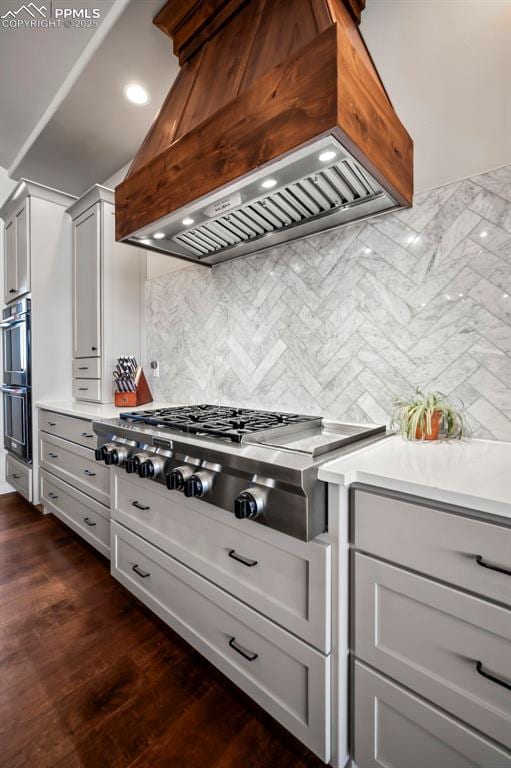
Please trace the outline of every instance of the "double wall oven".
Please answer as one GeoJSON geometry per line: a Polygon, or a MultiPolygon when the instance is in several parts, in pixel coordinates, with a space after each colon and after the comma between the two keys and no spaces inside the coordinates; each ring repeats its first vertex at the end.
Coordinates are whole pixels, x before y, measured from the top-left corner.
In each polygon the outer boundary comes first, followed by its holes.
{"type": "Polygon", "coordinates": [[[31,382],[30,349],[31,343],[30,298],[24,298],[6,307],[3,311],[3,318],[1,324],[3,340],[3,386],[4,446],[7,450],[28,463],[32,461],[31,428],[31,382]]]}

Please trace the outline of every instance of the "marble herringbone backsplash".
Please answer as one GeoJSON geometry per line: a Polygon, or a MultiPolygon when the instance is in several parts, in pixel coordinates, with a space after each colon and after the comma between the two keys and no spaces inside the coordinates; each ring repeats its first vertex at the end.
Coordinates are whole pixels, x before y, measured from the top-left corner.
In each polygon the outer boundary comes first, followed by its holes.
{"type": "Polygon", "coordinates": [[[209,269],[195,266],[147,281],[147,358],[161,361],[161,379],[151,379],[156,398],[186,402],[214,402],[264,408],[294,410],[348,420],[378,422],[389,421],[394,394],[409,395],[417,383],[462,399],[474,436],[511,440],[511,170],[510,166],[419,195],[412,209],[387,215],[209,269]]]}

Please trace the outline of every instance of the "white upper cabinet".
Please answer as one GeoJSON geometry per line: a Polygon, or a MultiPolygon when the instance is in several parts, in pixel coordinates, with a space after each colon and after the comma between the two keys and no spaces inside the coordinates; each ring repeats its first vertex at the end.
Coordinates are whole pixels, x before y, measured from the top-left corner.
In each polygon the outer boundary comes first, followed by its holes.
{"type": "Polygon", "coordinates": [[[16,243],[16,222],[12,219],[6,222],[4,232],[4,295],[5,303],[11,302],[17,292],[16,243]]]}
{"type": "Polygon", "coordinates": [[[73,358],[96,357],[101,356],[101,212],[100,205],[98,202],[73,222],[73,358]]]}
{"type": "Polygon", "coordinates": [[[30,291],[30,251],[29,244],[30,240],[29,225],[29,197],[25,199],[5,222],[4,237],[4,297],[5,303],[9,303],[30,291]]]}
{"type": "Polygon", "coordinates": [[[140,361],[142,345],[143,306],[142,297],[145,275],[145,257],[141,249],[115,242],[115,208],[113,191],[97,184],[68,208],[73,228],[73,393],[76,399],[92,402],[112,402],[114,397],[113,388],[113,372],[117,357],[121,355],[133,355],[140,361]]]}

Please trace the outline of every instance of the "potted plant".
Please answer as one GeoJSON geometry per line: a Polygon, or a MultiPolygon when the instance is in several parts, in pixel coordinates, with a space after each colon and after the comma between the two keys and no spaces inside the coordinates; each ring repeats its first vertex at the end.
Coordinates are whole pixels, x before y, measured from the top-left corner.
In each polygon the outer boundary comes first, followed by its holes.
{"type": "Polygon", "coordinates": [[[392,427],[399,427],[400,432],[403,437],[410,440],[438,440],[440,436],[447,438],[461,438],[465,432],[465,421],[460,409],[449,403],[443,394],[436,392],[423,393],[417,386],[414,397],[409,399],[395,398],[394,403],[394,411],[392,421],[392,427]]]}

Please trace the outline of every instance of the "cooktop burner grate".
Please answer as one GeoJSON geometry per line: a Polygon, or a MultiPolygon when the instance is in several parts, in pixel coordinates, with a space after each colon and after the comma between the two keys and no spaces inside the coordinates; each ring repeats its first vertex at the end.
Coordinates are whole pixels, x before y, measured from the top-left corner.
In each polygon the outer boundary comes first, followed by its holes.
{"type": "Polygon", "coordinates": [[[241,442],[244,435],[252,434],[263,431],[301,423],[318,421],[319,417],[307,416],[291,413],[273,412],[204,404],[189,406],[184,406],[131,412],[119,414],[121,419],[131,422],[143,423],[161,428],[222,439],[227,439],[233,442],[241,442]]]}

